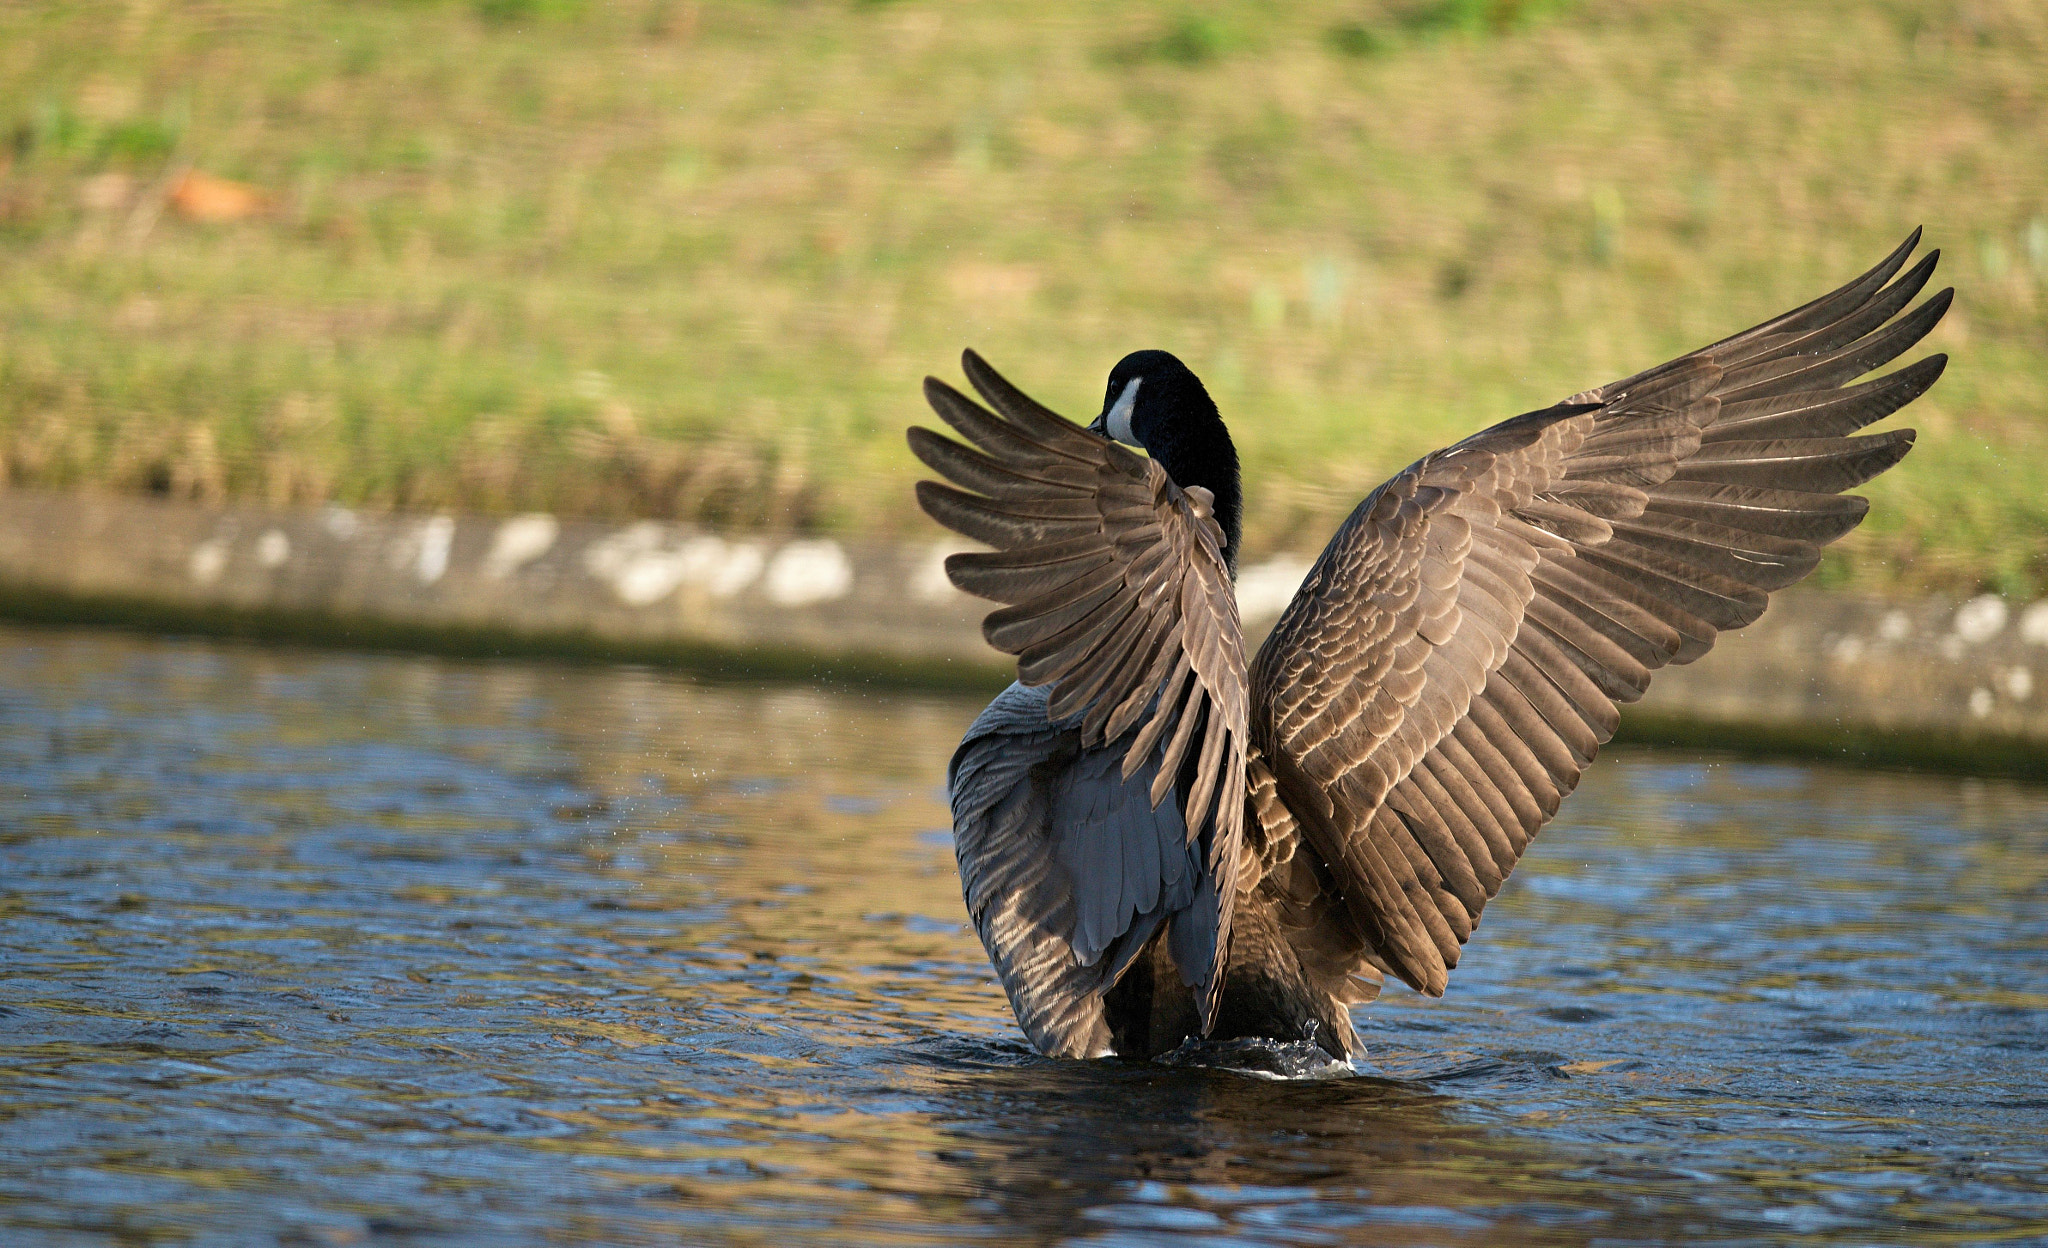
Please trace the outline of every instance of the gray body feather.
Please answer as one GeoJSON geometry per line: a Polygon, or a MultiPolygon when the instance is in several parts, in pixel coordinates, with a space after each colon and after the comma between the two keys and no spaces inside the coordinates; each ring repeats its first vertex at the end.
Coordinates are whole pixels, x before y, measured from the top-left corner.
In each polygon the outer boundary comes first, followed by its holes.
{"type": "Polygon", "coordinates": [[[1126,780],[1122,771],[1127,739],[1084,749],[1080,714],[1056,722],[1048,716],[1049,690],[1012,684],[985,709],[966,734],[948,769],[957,854],[968,911],[1027,1036],[1044,1052],[1074,1056],[1099,1056],[1111,1048],[1102,999],[1162,925],[1185,984],[1201,984],[1209,974],[1219,914],[1199,844],[1190,843],[1179,803],[1170,800],[1153,807],[1149,794],[1158,762],[1154,758],[1126,780]]]}

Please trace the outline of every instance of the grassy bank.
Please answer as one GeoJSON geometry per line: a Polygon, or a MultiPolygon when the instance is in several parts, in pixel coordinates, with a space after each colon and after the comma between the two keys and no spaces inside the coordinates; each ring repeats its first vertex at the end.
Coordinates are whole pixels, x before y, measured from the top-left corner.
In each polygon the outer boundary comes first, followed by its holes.
{"type": "Polygon", "coordinates": [[[1139,345],[1175,349],[1209,379],[1247,450],[1252,550],[1309,546],[1387,470],[1474,427],[1719,337],[1841,281],[1924,222],[1961,296],[1932,345],[1957,356],[1946,380],[1910,412],[1921,448],[1869,490],[1878,507],[1823,574],[1861,587],[2048,588],[2048,11],[2019,0],[1897,0],[1868,4],[1422,2],[1098,6],[1051,0],[1029,10],[936,3],[695,4],[663,0],[381,0],[151,4],[0,5],[0,476],[16,482],[392,506],[652,515],[830,530],[915,530],[901,426],[920,416],[916,384],[971,344],[1059,408],[1092,412],[1108,365],[1139,345]],[[181,212],[166,199],[192,170],[258,188],[240,213],[181,212]]]}

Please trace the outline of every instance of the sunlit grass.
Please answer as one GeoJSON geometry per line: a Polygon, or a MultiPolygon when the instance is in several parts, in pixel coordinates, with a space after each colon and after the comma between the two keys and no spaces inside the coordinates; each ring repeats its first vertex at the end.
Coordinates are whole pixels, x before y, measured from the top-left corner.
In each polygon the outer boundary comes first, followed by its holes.
{"type": "Polygon", "coordinates": [[[919,532],[901,426],[922,418],[916,384],[971,344],[1058,408],[1091,415],[1109,365],[1138,346],[1174,349],[1210,381],[1246,452],[1252,551],[1312,546],[1366,489],[1402,462],[1465,431],[1715,339],[1835,285],[1924,222],[1961,296],[1932,345],[1957,357],[1944,382],[1905,417],[1923,431],[1917,453],[1872,486],[1873,518],[1823,574],[1837,584],[2038,589],[2048,578],[2048,11],[2017,1],[1810,5],[1450,2],[1095,6],[1056,0],[1029,9],[925,3],[691,4],[658,0],[400,0],[0,6],[0,454],[7,480],[278,501],[683,516],[734,524],[919,532]],[[257,185],[273,196],[268,214],[207,226],[161,209],[170,181],[188,168],[257,185]]]}

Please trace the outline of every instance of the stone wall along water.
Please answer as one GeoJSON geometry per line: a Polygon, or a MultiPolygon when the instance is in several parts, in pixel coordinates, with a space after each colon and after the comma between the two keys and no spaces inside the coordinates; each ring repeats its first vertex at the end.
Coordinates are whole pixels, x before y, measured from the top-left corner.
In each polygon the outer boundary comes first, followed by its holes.
{"type": "MultiPolygon", "coordinates": [[[[0,492],[0,577],[7,614],[17,618],[165,621],[192,627],[260,618],[269,634],[334,636],[334,626],[461,650],[463,637],[632,657],[676,653],[742,670],[763,655],[795,656],[811,670],[906,674],[979,687],[999,684],[1008,665],[981,642],[978,622],[988,606],[952,589],[941,564],[957,544],[713,533],[688,525],[647,521],[617,524],[532,514],[504,518],[201,506],[142,497],[0,492]]],[[[2048,754],[2048,600],[1895,601],[1798,590],[1778,595],[1767,615],[1694,666],[1661,672],[1643,706],[1623,722],[1770,727],[1827,734],[1912,732],[1941,739],[1997,738],[2048,754]]],[[[1309,567],[1307,557],[1287,556],[1248,564],[1239,576],[1241,610],[1254,640],[1268,630],[1309,567]]]]}

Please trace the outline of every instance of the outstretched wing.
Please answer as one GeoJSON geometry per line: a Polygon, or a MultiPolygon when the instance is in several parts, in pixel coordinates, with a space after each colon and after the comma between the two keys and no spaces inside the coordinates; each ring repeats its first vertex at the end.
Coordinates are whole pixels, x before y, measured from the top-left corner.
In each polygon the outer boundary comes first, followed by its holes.
{"type": "MultiPolygon", "coordinates": [[[[1195,989],[1205,1028],[1212,1017],[1228,935],[1244,815],[1247,686],[1238,616],[1212,497],[1202,488],[1180,489],[1157,463],[1057,415],[1020,393],[971,351],[963,367],[993,413],[933,378],[925,393],[934,410],[973,445],[961,445],[920,427],[908,432],[918,458],[962,488],[921,481],[918,502],[938,522],[997,549],[948,557],[947,574],[960,589],[1009,605],[986,616],[983,633],[995,648],[1018,656],[1018,679],[1027,686],[1050,686],[1049,719],[1080,716],[1081,748],[1120,747],[1122,780],[1156,765],[1148,796],[1155,807],[1177,788],[1188,836],[1203,849],[1209,932],[1202,959],[1183,958],[1182,974],[1195,989]]],[[[1085,876],[1072,881],[1088,911],[1087,891],[1104,885],[1085,876]]],[[[1176,955],[1190,943],[1185,920],[1176,919],[1176,955]]]]}
{"type": "Polygon", "coordinates": [[[1941,318],[1953,294],[1946,290],[1894,321],[1930,277],[1938,251],[1892,282],[1919,240],[1918,230],[1890,258],[1841,290],[1713,346],[1548,409],[1517,417],[1415,463],[1371,494],[1338,531],[1253,663],[1253,738],[1306,845],[1327,869],[1328,886],[1301,912],[1320,922],[1339,906],[1355,929],[1363,960],[1437,995],[1483,908],[1617,725],[1617,705],[1638,700],[1656,668],[1699,658],[1723,630],[1745,627],[1764,611],[1768,593],[1798,581],[1867,511],[1866,499],[1840,494],[1896,463],[1913,444],[1912,430],[1846,436],[1914,400],[1941,374],[1946,357],[1935,355],[1872,383],[1841,387],[1911,348],[1941,318]]]}

